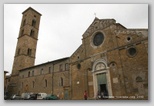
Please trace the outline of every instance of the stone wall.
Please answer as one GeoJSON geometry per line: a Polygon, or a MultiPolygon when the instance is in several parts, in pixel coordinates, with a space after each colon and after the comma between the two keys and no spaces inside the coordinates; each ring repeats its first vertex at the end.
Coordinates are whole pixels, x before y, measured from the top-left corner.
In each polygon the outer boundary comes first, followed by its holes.
{"type": "Polygon", "coordinates": [[[69,87],[70,85],[69,79],[70,75],[69,68],[69,60],[67,57],[66,59],[58,60],[42,64],[31,67],[26,69],[20,70],[20,81],[19,86],[20,90],[20,94],[25,92],[34,93],[38,93],[43,92],[49,94],[53,94],[51,93],[58,95],[62,94],[64,91],[64,87],[69,87]],[[60,69],[61,65],[62,67],[60,71],[60,69]]]}

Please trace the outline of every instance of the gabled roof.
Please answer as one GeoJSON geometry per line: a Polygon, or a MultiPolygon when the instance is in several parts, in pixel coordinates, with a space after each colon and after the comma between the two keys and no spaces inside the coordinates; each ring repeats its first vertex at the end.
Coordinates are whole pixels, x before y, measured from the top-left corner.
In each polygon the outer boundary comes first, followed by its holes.
{"type": "Polygon", "coordinates": [[[82,47],[82,43],[71,56],[71,57],[75,55],[75,54],[79,52],[82,47]]]}
{"type": "Polygon", "coordinates": [[[29,10],[35,11],[35,12],[41,16],[43,15],[41,14],[37,11],[31,7],[27,8],[22,14],[23,14],[29,10]]]}
{"type": "Polygon", "coordinates": [[[111,25],[116,23],[116,20],[114,19],[100,19],[96,17],[95,17],[94,21],[92,23],[87,29],[84,33],[83,36],[84,37],[86,37],[90,35],[91,32],[92,34],[95,30],[99,29],[103,29],[109,27],[111,25]]]}

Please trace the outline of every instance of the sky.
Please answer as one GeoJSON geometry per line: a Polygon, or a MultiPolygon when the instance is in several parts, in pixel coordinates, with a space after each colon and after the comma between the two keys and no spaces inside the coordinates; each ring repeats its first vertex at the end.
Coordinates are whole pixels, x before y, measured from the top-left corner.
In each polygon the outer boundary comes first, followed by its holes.
{"type": "Polygon", "coordinates": [[[12,68],[15,52],[20,25],[21,25],[22,13],[25,10],[29,7],[31,7],[37,11],[42,14],[40,22],[39,32],[37,45],[36,54],[35,65],[41,64],[50,61],[66,57],[70,57],[75,51],[82,43],[82,36],[83,34],[94,20],[95,16],[100,19],[115,19],[117,23],[121,24],[127,28],[134,28],[138,29],[143,28],[148,28],[148,4],[4,4],[4,70],[9,72],[9,74],[11,74],[12,68]]]}

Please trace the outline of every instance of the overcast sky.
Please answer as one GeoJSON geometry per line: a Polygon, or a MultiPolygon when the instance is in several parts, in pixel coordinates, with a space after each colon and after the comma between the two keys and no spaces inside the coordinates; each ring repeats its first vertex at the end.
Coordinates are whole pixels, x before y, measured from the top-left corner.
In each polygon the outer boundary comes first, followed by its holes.
{"type": "Polygon", "coordinates": [[[11,73],[15,52],[17,42],[17,38],[19,33],[19,29],[21,24],[22,14],[23,11],[30,7],[34,8],[37,11],[42,14],[41,20],[40,21],[40,25],[38,39],[36,54],[35,65],[43,63],[61,58],[71,56],[74,52],[80,45],[82,42],[82,35],[93,21],[95,17],[95,12],[97,17],[100,19],[115,19],[117,23],[120,23],[127,28],[148,28],[148,5],[146,4],[5,4],[4,7],[4,70],[9,71],[9,73],[11,73]]]}

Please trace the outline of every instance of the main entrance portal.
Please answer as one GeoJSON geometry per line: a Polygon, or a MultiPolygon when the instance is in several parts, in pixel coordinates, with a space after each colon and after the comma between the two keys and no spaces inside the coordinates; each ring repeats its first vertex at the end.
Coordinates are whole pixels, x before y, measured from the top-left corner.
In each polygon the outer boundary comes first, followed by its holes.
{"type": "Polygon", "coordinates": [[[102,92],[106,95],[104,96],[108,96],[108,91],[107,84],[106,73],[101,73],[96,75],[97,77],[97,87],[99,92],[102,93],[102,92]]]}
{"type": "Polygon", "coordinates": [[[93,65],[93,81],[94,85],[93,83],[94,88],[94,92],[95,98],[97,97],[98,93],[104,93],[105,96],[112,96],[112,91],[111,87],[110,74],[109,68],[108,68],[105,60],[104,59],[100,59],[96,61],[95,62],[93,65]]]}

